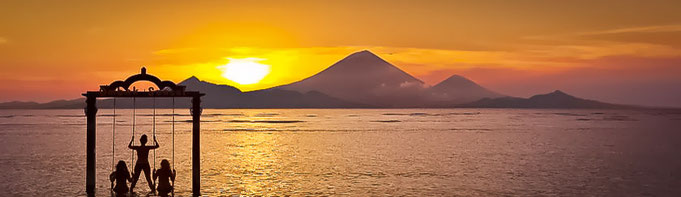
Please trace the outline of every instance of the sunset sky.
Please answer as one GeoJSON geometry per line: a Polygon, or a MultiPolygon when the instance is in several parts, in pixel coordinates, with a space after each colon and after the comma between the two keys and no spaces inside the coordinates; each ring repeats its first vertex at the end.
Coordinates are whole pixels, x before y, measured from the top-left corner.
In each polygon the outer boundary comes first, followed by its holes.
{"type": "Polygon", "coordinates": [[[681,1],[522,1],[366,1],[152,1],[0,1],[0,102],[19,100],[45,102],[50,100],[79,98],[81,93],[139,72],[140,66],[146,66],[149,73],[178,82],[193,75],[209,82],[232,85],[244,91],[261,89],[294,82],[313,75],[353,52],[369,50],[432,86],[453,74],[465,76],[490,89],[506,95],[526,97],[559,89],[576,96],[614,103],[681,107],[681,1]],[[261,80],[251,81],[245,78],[242,85],[226,78],[226,65],[240,61],[260,69],[259,65],[265,65],[261,80]]]}

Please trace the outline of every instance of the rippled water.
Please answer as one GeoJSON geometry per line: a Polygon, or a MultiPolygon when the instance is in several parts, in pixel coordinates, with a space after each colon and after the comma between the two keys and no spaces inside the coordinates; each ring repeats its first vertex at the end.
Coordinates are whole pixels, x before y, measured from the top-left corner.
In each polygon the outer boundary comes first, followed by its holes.
{"type": "MultiPolygon", "coordinates": [[[[572,196],[632,196],[647,195],[670,196],[681,195],[681,111],[658,110],[636,111],[604,110],[532,110],[486,109],[303,109],[216,110],[206,109],[202,118],[202,194],[207,195],[292,195],[373,196],[382,195],[469,196],[514,195],[528,196],[547,195],[572,196]]],[[[0,196],[63,196],[84,195],[85,181],[85,120],[82,110],[0,110],[0,196]]],[[[125,148],[131,137],[132,110],[118,110],[115,143],[115,154],[112,158],[112,110],[100,109],[98,120],[97,151],[97,190],[99,195],[109,195],[107,176],[111,171],[112,159],[131,161],[131,152],[125,148]]],[[[183,196],[191,193],[191,135],[188,110],[177,110],[174,165],[178,171],[177,192],[183,196]]],[[[157,110],[157,134],[161,147],[157,152],[157,166],[161,158],[173,158],[170,110],[157,110]]],[[[136,136],[142,133],[151,134],[151,110],[138,110],[136,136]]],[[[143,193],[149,190],[143,180],[136,191],[143,193]]]]}

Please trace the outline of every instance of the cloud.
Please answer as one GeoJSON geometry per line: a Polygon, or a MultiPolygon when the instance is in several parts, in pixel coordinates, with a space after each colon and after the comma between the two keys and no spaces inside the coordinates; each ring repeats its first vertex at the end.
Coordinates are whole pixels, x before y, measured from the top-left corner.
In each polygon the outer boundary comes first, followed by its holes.
{"type": "MultiPolygon", "coordinates": [[[[262,64],[272,65],[272,72],[278,74],[265,78],[262,83],[274,85],[284,82],[293,82],[314,74],[322,70],[350,54],[362,50],[369,50],[391,63],[411,74],[419,76],[429,75],[433,72],[444,70],[455,70],[479,68],[509,68],[540,72],[540,73],[553,72],[570,68],[583,66],[585,62],[605,57],[618,56],[643,57],[678,57],[681,53],[681,49],[666,46],[643,43],[627,43],[603,41],[582,44],[578,43],[567,45],[536,45],[511,51],[474,51],[395,47],[357,46],[310,47],[290,48],[269,48],[247,47],[221,48],[181,48],[160,50],[155,52],[158,58],[151,65],[162,65],[173,70],[193,70],[203,73],[217,72],[216,67],[227,63],[225,58],[263,58],[262,64]]],[[[429,85],[453,73],[444,73],[440,76],[425,80],[429,85]]],[[[221,77],[217,74],[213,76],[203,76],[201,77],[218,83],[221,77]]]]}
{"type": "Polygon", "coordinates": [[[544,46],[529,50],[527,52],[543,58],[570,58],[580,60],[585,60],[611,56],[624,56],[647,57],[672,57],[681,56],[681,49],[670,46],[649,43],[637,42],[600,41],[587,44],[544,46]]]}
{"type": "Polygon", "coordinates": [[[575,35],[596,35],[607,34],[630,33],[646,33],[669,32],[681,32],[681,24],[675,24],[673,25],[648,26],[633,27],[612,29],[597,31],[592,31],[576,33],[575,35]]]}
{"type": "Polygon", "coordinates": [[[426,88],[429,86],[426,84],[415,82],[405,81],[399,84],[400,89],[401,88],[415,88],[419,89],[422,88],[426,88]]]}
{"type": "Polygon", "coordinates": [[[191,52],[197,50],[197,48],[172,48],[170,49],[164,49],[158,50],[153,52],[153,54],[158,55],[171,55],[175,54],[191,52]]]}
{"type": "MultiPolygon", "coordinates": [[[[681,56],[680,48],[681,50],[681,24],[673,24],[669,25],[643,26],[575,32],[560,34],[528,36],[523,38],[535,46],[541,46],[558,48],[562,52],[569,48],[576,49],[585,49],[589,48],[601,51],[597,57],[604,56],[601,52],[614,53],[606,55],[628,55],[649,57],[652,56],[681,56]]],[[[589,53],[582,53],[582,51],[575,51],[584,56],[590,56],[589,53]]],[[[567,53],[568,55],[575,53],[567,53]]]]}
{"type": "Polygon", "coordinates": [[[609,34],[632,33],[647,33],[670,32],[681,32],[681,24],[676,24],[672,25],[646,26],[620,28],[600,30],[575,32],[559,34],[541,35],[525,36],[524,39],[533,40],[547,40],[562,39],[575,38],[581,36],[588,36],[609,34]]]}

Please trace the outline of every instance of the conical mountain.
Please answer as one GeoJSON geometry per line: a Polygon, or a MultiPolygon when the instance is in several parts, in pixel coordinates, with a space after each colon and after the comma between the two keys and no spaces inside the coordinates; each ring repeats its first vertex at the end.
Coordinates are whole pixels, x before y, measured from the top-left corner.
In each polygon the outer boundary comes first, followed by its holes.
{"type": "Polygon", "coordinates": [[[425,84],[423,82],[377,56],[369,51],[365,50],[350,55],[317,74],[298,82],[278,87],[278,88],[288,90],[293,90],[301,92],[316,91],[338,98],[350,101],[380,106],[391,107],[417,103],[413,99],[419,95],[424,88],[425,84]]]}
{"type": "Polygon", "coordinates": [[[434,86],[429,89],[430,99],[436,101],[444,101],[454,103],[462,103],[475,101],[484,98],[495,98],[505,96],[487,89],[479,85],[473,81],[459,75],[453,75],[434,86]]]}

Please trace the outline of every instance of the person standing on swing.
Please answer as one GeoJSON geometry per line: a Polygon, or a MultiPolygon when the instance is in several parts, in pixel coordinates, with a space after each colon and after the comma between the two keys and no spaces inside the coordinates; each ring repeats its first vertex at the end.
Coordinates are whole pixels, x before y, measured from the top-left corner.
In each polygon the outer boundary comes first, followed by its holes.
{"type": "Polygon", "coordinates": [[[155,193],[155,189],[151,178],[150,170],[150,165],[148,159],[149,151],[155,149],[159,148],[159,146],[155,136],[154,137],[154,146],[146,146],[147,140],[147,135],[142,135],[139,140],[140,140],[140,146],[133,146],[132,144],[134,140],[134,135],[132,138],[128,146],[128,148],[135,150],[137,154],[138,159],[134,167],[133,178],[130,189],[130,192],[133,193],[133,190],[138,180],[142,170],[145,172],[146,180],[150,188],[152,193],[155,193]]]}

